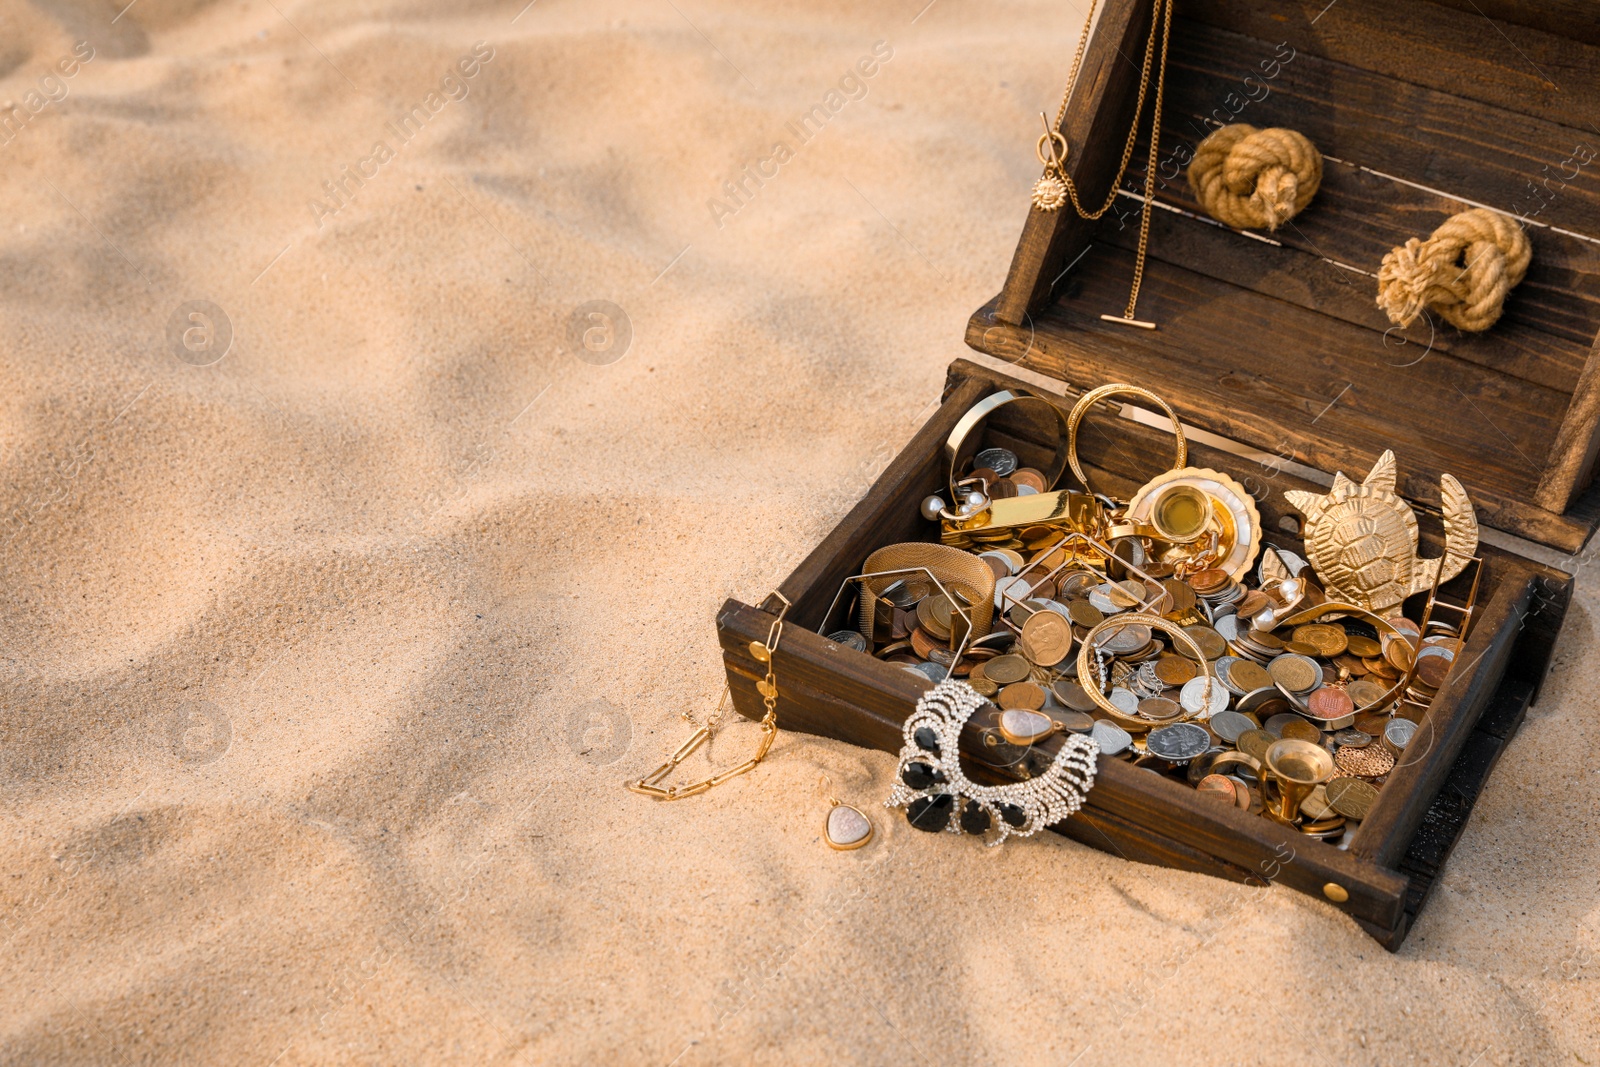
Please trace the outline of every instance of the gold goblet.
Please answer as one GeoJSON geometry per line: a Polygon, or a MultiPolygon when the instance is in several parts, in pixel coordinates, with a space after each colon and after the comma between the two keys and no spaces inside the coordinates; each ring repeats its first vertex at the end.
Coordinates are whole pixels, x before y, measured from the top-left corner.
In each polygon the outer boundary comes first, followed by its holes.
{"type": "Polygon", "coordinates": [[[1321,746],[1309,741],[1293,739],[1281,739],[1270,745],[1262,759],[1261,790],[1266,815],[1280,822],[1291,825],[1297,820],[1301,804],[1317,785],[1325,783],[1334,776],[1335,766],[1332,756],[1321,746]],[[1276,782],[1279,796],[1273,798],[1268,782],[1276,782]]]}

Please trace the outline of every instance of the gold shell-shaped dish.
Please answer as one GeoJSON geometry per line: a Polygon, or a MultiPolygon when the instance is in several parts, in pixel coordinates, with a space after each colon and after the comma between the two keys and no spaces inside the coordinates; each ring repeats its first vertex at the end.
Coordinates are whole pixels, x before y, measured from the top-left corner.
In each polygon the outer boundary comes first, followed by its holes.
{"type": "Polygon", "coordinates": [[[1207,468],[1184,467],[1158,475],[1140,488],[1129,502],[1127,516],[1137,522],[1147,523],[1156,491],[1170,484],[1181,483],[1194,487],[1207,494],[1215,504],[1223,531],[1224,550],[1219,566],[1238,580],[1244,579],[1260,553],[1262,542],[1261,516],[1253,498],[1240,483],[1226,474],[1207,468]]]}

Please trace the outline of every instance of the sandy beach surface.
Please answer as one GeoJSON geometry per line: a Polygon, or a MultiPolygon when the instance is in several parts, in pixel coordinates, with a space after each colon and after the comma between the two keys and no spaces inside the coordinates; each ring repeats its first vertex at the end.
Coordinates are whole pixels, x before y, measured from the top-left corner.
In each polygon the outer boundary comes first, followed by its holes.
{"type": "MultiPolygon", "coordinates": [[[[757,772],[681,805],[654,804],[620,787],[673,749],[721,692],[713,615],[726,596],[759,599],[834,525],[931,409],[970,312],[1000,288],[1035,176],[1036,113],[1058,100],[1083,4],[673,0],[422,3],[418,0],[0,0],[0,269],[0,941],[0,1064],[656,1064],[835,1063],[1471,1065],[1600,1063],[1600,837],[1594,571],[1586,556],[1547,690],[1496,772],[1422,920],[1396,956],[1320,901],[1127,862],[1049,834],[989,851],[974,841],[918,834],[883,810],[892,757],[786,732],[757,772]],[[819,776],[877,821],[878,841],[852,854],[825,848],[819,776]]],[[[742,722],[717,737],[709,767],[742,761],[757,732],[742,722]]]]}

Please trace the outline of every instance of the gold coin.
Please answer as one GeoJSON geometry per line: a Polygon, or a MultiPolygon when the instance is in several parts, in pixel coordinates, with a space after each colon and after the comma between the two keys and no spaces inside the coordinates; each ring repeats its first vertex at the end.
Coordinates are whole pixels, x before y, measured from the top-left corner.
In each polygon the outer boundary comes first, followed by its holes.
{"type": "Polygon", "coordinates": [[[1183,628],[1184,632],[1196,643],[1208,661],[1216,659],[1227,653],[1227,643],[1216,630],[1208,626],[1197,624],[1183,628]]]}
{"type": "Polygon", "coordinates": [[[968,683],[977,693],[987,698],[993,698],[997,696],[999,688],[993,681],[987,678],[973,678],[969,676],[968,683]]]}
{"type": "Polygon", "coordinates": [[[1336,778],[1327,783],[1327,795],[1329,803],[1334,811],[1349,818],[1359,820],[1365,818],[1378,798],[1378,789],[1366,781],[1355,778],[1336,778]]]}
{"type": "Polygon", "coordinates": [[[1354,676],[1363,676],[1369,673],[1368,669],[1362,659],[1346,652],[1335,657],[1333,661],[1335,666],[1347,670],[1354,676]]]}
{"type": "Polygon", "coordinates": [[[1310,820],[1321,820],[1332,814],[1333,810],[1329,804],[1325,785],[1318,784],[1301,804],[1301,812],[1310,820]]]}
{"type": "Polygon", "coordinates": [[[1254,661],[1240,659],[1232,664],[1228,672],[1229,681],[1246,693],[1272,685],[1272,679],[1267,671],[1254,661]]]}
{"type": "Polygon", "coordinates": [[[1374,639],[1363,636],[1351,634],[1347,638],[1347,647],[1349,652],[1364,659],[1380,655],[1382,650],[1380,642],[1374,639]]]}
{"type": "Polygon", "coordinates": [[[1143,598],[1143,590],[1138,594],[1131,593],[1123,584],[1111,583],[1105,591],[1106,597],[1112,604],[1120,608],[1131,608],[1140,603],[1143,598]]]}
{"type": "Polygon", "coordinates": [[[1295,642],[1311,646],[1316,649],[1315,655],[1331,658],[1344,652],[1348,645],[1348,638],[1342,628],[1328,624],[1311,623],[1296,627],[1293,632],[1293,638],[1295,642]]]}
{"type": "Polygon", "coordinates": [[[1173,578],[1162,580],[1161,584],[1172,599],[1172,612],[1176,614],[1183,614],[1194,610],[1196,603],[1196,598],[1193,588],[1186,582],[1173,578]]]}
{"type": "Polygon", "coordinates": [[[1163,655],[1155,663],[1155,672],[1159,680],[1167,686],[1180,686],[1198,674],[1198,669],[1192,661],[1180,655],[1163,655]]]}
{"type": "Polygon", "coordinates": [[[1272,660],[1266,669],[1273,680],[1292,693],[1299,693],[1311,689],[1319,680],[1317,669],[1305,659],[1294,655],[1284,655],[1272,660]]]}
{"type": "Polygon", "coordinates": [[[1021,709],[1033,711],[1043,707],[1045,700],[1045,691],[1039,686],[1031,682],[1017,682],[1006,686],[998,692],[998,703],[1001,708],[1007,710],[1021,709]]]}
{"type": "Polygon", "coordinates": [[[1068,679],[1061,679],[1054,683],[1052,688],[1058,700],[1071,710],[1082,712],[1089,712],[1095,710],[1097,706],[1093,700],[1078,682],[1068,679]]]}
{"type": "Polygon", "coordinates": [[[1314,658],[1320,654],[1317,646],[1296,640],[1290,640],[1284,644],[1284,651],[1298,655],[1314,658]]]}
{"type": "Polygon", "coordinates": [[[1069,614],[1073,622],[1080,626],[1087,628],[1092,628],[1104,621],[1104,614],[1086,599],[1079,599],[1071,601],[1067,606],[1069,614]]]}
{"type": "Polygon", "coordinates": [[[1371,680],[1363,677],[1351,683],[1346,690],[1357,708],[1366,708],[1371,706],[1381,699],[1387,691],[1387,687],[1371,680]]]}
{"type": "Polygon", "coordinates": [[[1013,654],[999,657],[989,661],[985,667],[985,676],[990,680],[1000,685],[1007,685],[1022,681],[1030,676],[1031,667],[1022,656],[1013,654]]]}
{"type": "Polygon", "coordinates": [[[1030,617],[1022,626],[1021,639],[1026,651],[1031,652],[1030,658],[1036,665],[1053,666],[1063,661],[1071,651],[1073,640],[1071,625],[1066,618],[1052,610],[1044,610],[1030,617]]]}
{"type": "Polygon", "coordinates": [[[922,627],[941,640],[948,640],[951,634],[951,618],[954,608],[949,598],[941,592],[920,601],[916,609],[917,618],[922,627]]]}
{"type": "Polygon", "coordinates": [[[1264,759],[1267,749],[1280,739],[1264,729],[1247,730],[1239,736],[1236,746],[1239,751],[1254,758],[1259,761],[1264,759]]]}
{"type": "Polygon", "coordinates": [[[1403,672],[1397,671],[1381,656],[1367,657],[1363,661],[1371,675],[1381,679],[1386,679],[1392,682],[1397,680],[1401,677],[1403,672]]]}
{"type": "Polygon", "coordinates": [[[1322,731],[1310,723],[1300,719],[1284,724],[1282,738],[1302,740],[1318,743],[1321,741],[1322,731]]]}
{"type": "Polygon", "coordinates": [[[1391,638],[1383,642],[1383,658],[1397,671],[1403,674],[1411,669],[1414,658],[1414,651],[1410,642],[1403,638],[1391,638]]]}

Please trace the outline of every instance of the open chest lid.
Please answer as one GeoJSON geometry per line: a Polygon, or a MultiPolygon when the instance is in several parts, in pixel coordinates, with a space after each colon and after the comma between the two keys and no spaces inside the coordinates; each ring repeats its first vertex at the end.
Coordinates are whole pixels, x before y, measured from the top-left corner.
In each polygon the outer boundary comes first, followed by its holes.
{"type": "MultiPolygon", "coordinates": [[[[1600,6],[1589,0],[1407,0],[1175,0],[1155,198],[1138,317],[1160,324],[1151,332],[1100,320],[1125,309],[1137,250],[1148,133],[1135,153],[1116,204],[1099,220],[1031,209],[1003,291],[970,319],[967,341],[975,349],[1083,388],[1115,381],[1145,386],[1167,400],[1186,423],[1320,470],[1361,477],[1387,447],[1397,452],[1405,497],[1437,508],[1443,471],[1461,479],[1485,524],[1575,553],[1600,521],[1600,488],[1588,492],[1600,439],[1600,131],[1588,119],[1600,113],[1600,6]],[[1532,241],[1533,262],[1498,323],[1484,333],[1462,333],[1433,316],[1400,331],[1376,305],[1376,272],[1386,252],[1473,206],[1517,217],[1532,241]],[[1193,199],[1181,164],[1210,130],[1231,122],[1299,130],[1325,155],[1322,187],[1306,210],[1271,235],[1233,230],[1211,220],[1193,199]]],[[[1097,206],[1116,174],[1134,108],[1153,0],[1106,0],[1061,128],[1071,148],[1066,165],[1088,205],[1097,206]]]]}

